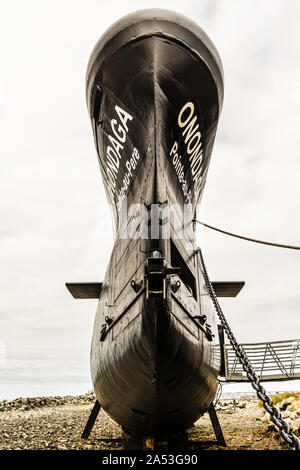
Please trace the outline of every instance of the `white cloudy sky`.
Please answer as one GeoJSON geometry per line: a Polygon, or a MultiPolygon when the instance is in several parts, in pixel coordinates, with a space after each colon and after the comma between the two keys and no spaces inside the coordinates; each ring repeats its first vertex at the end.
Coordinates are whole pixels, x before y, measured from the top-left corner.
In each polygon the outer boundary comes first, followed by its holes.
{"type": "MultiPolygon", "coordinates": [[[[300,28],[300,3],[296,0],[233,0],[155,1],[45,0],[9,1],[0,0],[0,196],[0,244],[1,267],[0,274],[0,350],[6,349],[6,360],[0,360],[0,398],[39,394],[83,392],[91,387],[89,375],[89,346],[96,303],[92,300],[75,302],[64,288],[65,281],[95,281],[103,279],[113,242],[110,217],[100,177],[91,128],[85,103],[85,71],[90,52],[100,35],[113,21],[134,10],[151,7],[171,8],[193,18],[209,35],[217,46],[223,62],[225,75],[225,98],[203,202],[202,218],[209,223],[256,237],[300,245],[299,221],[300,205],[299,171],[300,109],[300,28]]],[[[254,341],[299,338],[300,252],[253,245],[206,230],[202,243],[209,270],[214,280],[246,280],[246,286],[238,298],[221,302],[240,341],[254,341]]]]}

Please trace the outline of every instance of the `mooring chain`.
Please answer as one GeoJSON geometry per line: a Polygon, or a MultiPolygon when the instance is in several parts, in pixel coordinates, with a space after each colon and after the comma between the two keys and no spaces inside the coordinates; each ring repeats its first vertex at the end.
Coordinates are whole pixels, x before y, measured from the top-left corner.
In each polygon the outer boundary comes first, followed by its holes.
{"type": "Polygon", "coordinates": [[[267,395],[266,391],[262,385],[242,346],[238,344],[228,323],[224,315],[219,303],[213,287],[209,279],[208,275],[201,250],[200,248],[198,251],[200,258],[202,270],[206,286],[208,290],[221,323],[225,330],[231,345],[233,348],[252,386],[256,391],[258,398],[263,402],[263,406],[270,415],[270,418],[277,427],[282,437],[290,446],[294,450],[300,450],[300,440],[291,430],[290,426],[282,417],[281,413],[274,405],[271,398],[267,395]]]}

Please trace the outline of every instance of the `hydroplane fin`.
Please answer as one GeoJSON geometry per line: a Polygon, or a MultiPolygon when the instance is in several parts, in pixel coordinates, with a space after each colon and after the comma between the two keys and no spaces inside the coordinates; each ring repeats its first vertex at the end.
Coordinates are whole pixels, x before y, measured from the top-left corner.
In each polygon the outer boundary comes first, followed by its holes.
{"type": "Polygon", "coordinates": [[[75,299],[99,299],[100,294],[102,286],[102,283],[96,282],[87,282],[83,283],[66,283],[66,286],[69,291],[75,299]]]}
{"type": "Polygon", "coordinates": [[[219,281],[214,281],[216,282],[212,282],[213,287],[215,291],[217,297],[236,297],[241,290],[244,286],[245,285],[245,281],[231,281],[227,282],[219,281]]]}

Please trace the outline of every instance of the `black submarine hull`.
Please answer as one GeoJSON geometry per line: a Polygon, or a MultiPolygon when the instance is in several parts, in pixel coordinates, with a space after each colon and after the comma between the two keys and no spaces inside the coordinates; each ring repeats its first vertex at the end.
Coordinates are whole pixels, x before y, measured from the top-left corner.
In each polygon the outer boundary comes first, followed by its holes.
{"type": "Polygon", "coordinates": [[[215,316],[201,273],[196,247],[193,222],[205,182],[223,98],[223,73],[218,53],[204,32],[195,24],[178,14],[164,10],[144,10],[125,17],[110,28],[97,43],[90,59],[87,72],[87,99],[103,181],[114,216],[116,240],[101,291],[95,320],[91,352],[91,373],[96,396],[107,413],[127,430],[138,435],[169,435],[186,429],[207,409],[215,396],[220,365],[220,351],[215,316]],[[161,207],[168,211],[166,217],[152,217],[161,207]],[[155,260],[157,273],[150,269],[155,260]]]}
{"type": "MultiPolygon", "coordinates": [[[[127,324],[126,328],[115,325],[110,332],[111,338],[104,339],[101,358],[96,354],[91,357],[93,383],[98,399],[107,413],[127,430],[136,434],[145,436],[149,435],[164,436],[175,434],[190,427],[207,409],[215,395],[217,385],[216,378],[218,371],[217,357],[213,357],[209,342],[205,336],[205,332],[198,330],[197,326],[188,325],[183,312],[172,312],[165,308],[159,300],[151,298],[148,305],[144,304],[142,312],[127,324]]],[[[127,312],[128,317],[135,315],[127,312]]]]}

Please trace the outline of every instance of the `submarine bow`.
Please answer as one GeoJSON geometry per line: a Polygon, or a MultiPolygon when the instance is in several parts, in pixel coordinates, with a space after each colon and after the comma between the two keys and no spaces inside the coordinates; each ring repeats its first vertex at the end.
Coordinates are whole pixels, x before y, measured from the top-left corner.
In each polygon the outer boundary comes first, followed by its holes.
{"type": "Polygon", "coordinates": [[[223,73],[220,58],[211,41],[199,26],[181,15],[165,10],[143,10],[124,17],[109,28],[96,44],[89,61],[86,78],[86,95],[101,172],[108,200],[113,209],[115,228],[120,236],[116,239],[105,277],[100,289],[91,350],[91,370],[94,389],[99,402],[107,413],[126,429],[139,435],[164,435],[187,429],[211,404],[217,389],[217,377],[220,371],[220,348],[214,310],[206,288],[197,253],[194,231],[187,231],[182,216],[187,207],[191,220],[200,201],[205,182],[223,99],[223,73]],[[179,207],[180,237],[176,228],[169,222],[170,236],[161,236],[164,221],[160,219],[156,233],[148,209],[153,205],[179,207]],[[129,211],[124,219],[123,205],[129,207],[136,204],[146,208],[146,227],[151,236],[123,236],[133,215],[129,211]]]}
{"type": "MultiPolygon", "coordinates": [[[[117,225],[123,198],[132,203],[147,199],[145,186],[149,183],[147,176],[151,177],[151,171],[163,174],[176,201],[188,205],[193,213],[200,199],[205,182],[223,99],[223,69],[217,50],[203,30],[195,23],[179,14],[165,10],[144,10],[129,15],[118,21],[107,30],[97,43],[89,60],[86,77],[86,95],[103,179],[109,201],[113,206],[117,225]]],[[[155,194],[156,200],[164,199],[165,194],[155,194]]]]}

